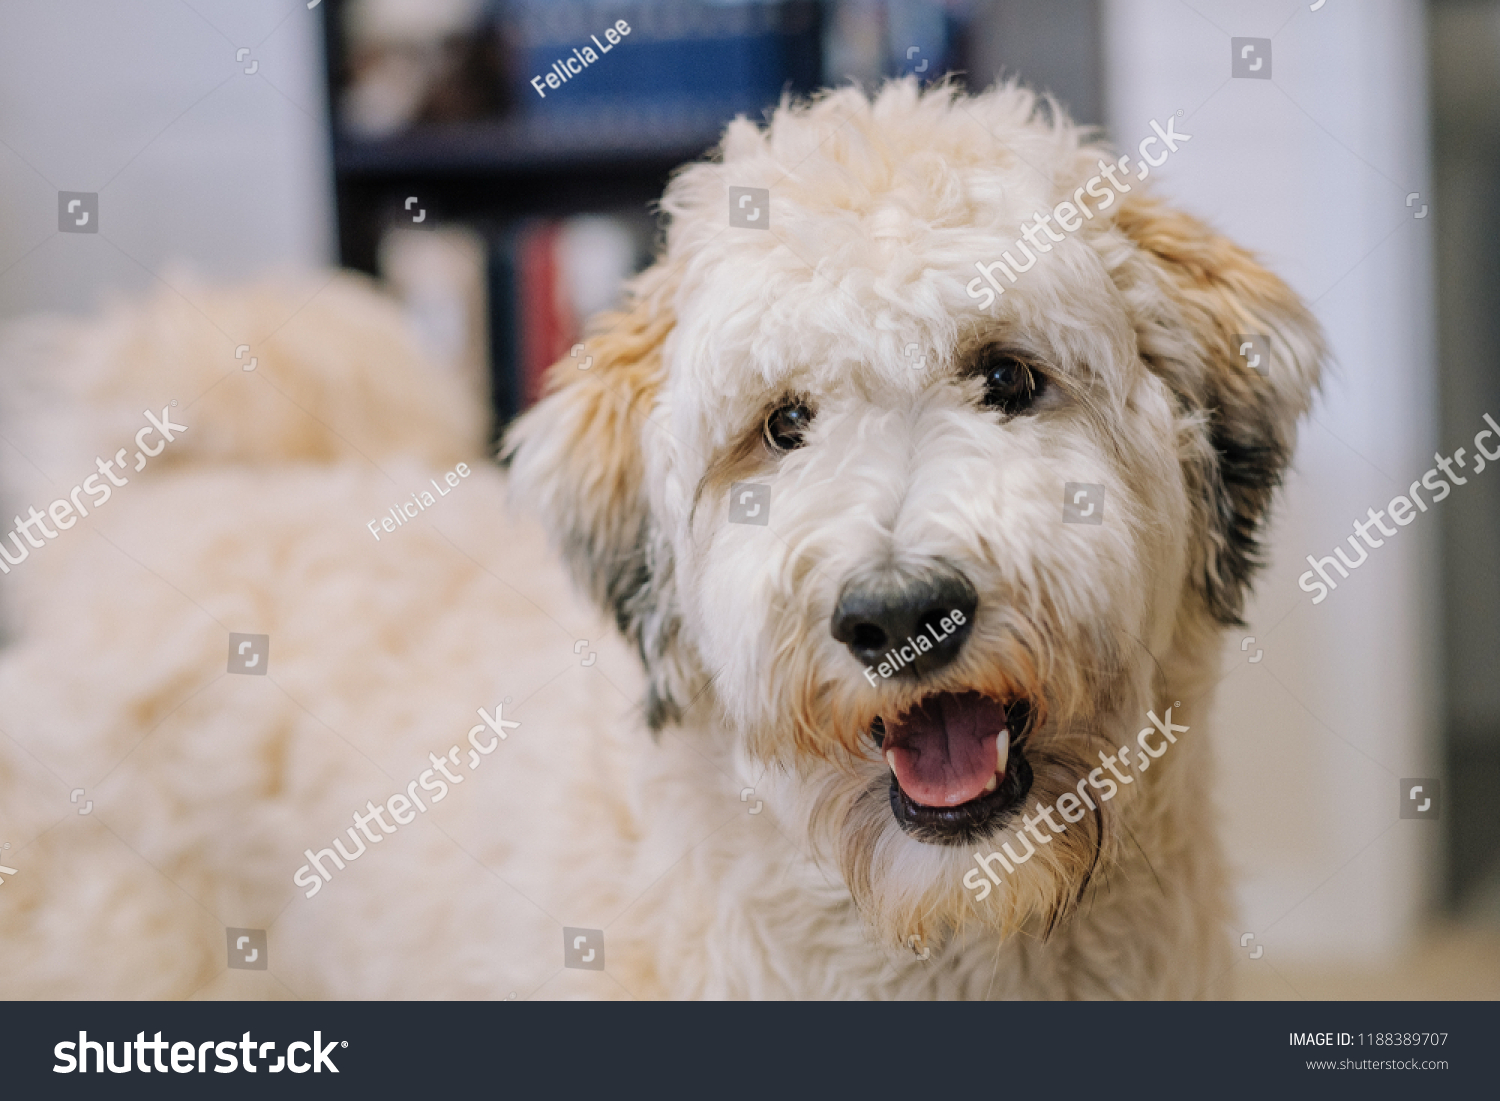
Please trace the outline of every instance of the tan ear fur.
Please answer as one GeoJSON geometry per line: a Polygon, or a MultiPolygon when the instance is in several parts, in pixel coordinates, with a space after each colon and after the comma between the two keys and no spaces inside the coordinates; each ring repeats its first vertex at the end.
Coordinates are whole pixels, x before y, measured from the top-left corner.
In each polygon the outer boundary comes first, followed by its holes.
{"type": "Polygon", "coordinates": [[[647,718],[654,728],[677,716],[662,665],[676,635],[678,619],[671,596],[672,561],[669,547],[652,517],[645,482],[644,432],[666,372],[661,349],[676,320],[670,303],[678,281],[676,269],[661,261],[631,282],[623,308],[596,317],[581,355],[559,361],[547,371],[546,396],[507,431],[500,458],[510,469],[512,492],[539,514],[579,586],[613,617],[622,633],[638,647],[652,682],[647,718]]]}
{"type": "Polygon", "coordinates": [[[1114,222],[1136,246],[1135,256],[1115,270],[1115,278],[1133,309],[1141,357],[1170,387],[1198,427],[1181,438],[1182,455],[1204,534],[1193,579],[1214,618],[1227,625],[1239,625],[1248,579],[1262,563],[1260,536],[1272,497],[1292,456],[1298,419],[1308,411],[1326,353],[1319,325],[1295,293],[1247,252],[1196,220],[1149,198],[1132,195],[1122,203],[1114,222]],[[1237,335],[1258,334],[1270,337],[1271,359],[1268,376],[1249,368],[1238,353],[1237,335]]]}

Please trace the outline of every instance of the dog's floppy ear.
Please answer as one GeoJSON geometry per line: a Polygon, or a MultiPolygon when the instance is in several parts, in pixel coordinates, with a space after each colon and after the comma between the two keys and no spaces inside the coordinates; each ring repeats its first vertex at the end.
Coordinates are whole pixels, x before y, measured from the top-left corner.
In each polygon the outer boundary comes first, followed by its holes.
{"type": "Polygon", "coordinates": [[[669,652],[676,638],[679,619],[671,592],[672,561],[669,543],[651,515],[642,438],[654,429],[647,423],[665,376],[662,347],[676,320],[670,303],[678,281],[675,268],[661,260],[629,284],[623,308],[594,318],[580,355],[559,361],[547,371],[547,395],[510,428],[501,449],[501,462],[509,467],[512,492],[538,512],[578,585],[614,618],[621,632],[638,647],[650,678],[647,720],[654,730],[680,714],[670,690],[669,652]]]}
{"type": "Polygon", "coordinates": [[[1196,430],[1179,439],[1195,507],[1202,509],[1195,525],[1201,538],[1194,565],[1194,581],[1210,612],[1221,624],[1240,625],[1247,582],[1262,562],[1259,538],[1269,505],[1294,449],[1297,420],[1308,410],[1326,350],[1318,324],[1293,291],[1246,252],[1195,219],[1148,198],[1132,196],[1121,205],[1115,223],[1136,247],[1133,257],[1115,269],[1115,278],[1134,315],[1140,353],[1147,366],[1171,387],[1196,430]],[[1250,337],[1265,339],[1247,347],[1250,337]]]}

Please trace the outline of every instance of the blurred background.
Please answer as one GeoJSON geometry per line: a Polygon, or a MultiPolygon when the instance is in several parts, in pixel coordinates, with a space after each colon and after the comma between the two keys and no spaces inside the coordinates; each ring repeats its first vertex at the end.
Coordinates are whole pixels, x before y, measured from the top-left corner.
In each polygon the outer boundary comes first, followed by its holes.
{"type": "Polygon", "coordinates": [[[736,113],[758,117],[783,94],[912,72],[924,81],[955,71],[974,90],[1011,75],[1053,93],[1070,113],[1130,151],[1169,115],[1191,139],[1157,172],[1159,190],[1253,250],[1310,302],[1329,335],[1337,364],[1303,436],[1247,629],[1228,646],[1216,722],[1223,820],[1238,883],[1237,935],[1252,934],[1237,973],[1244,994],[1262,997],[1500,997],[1500,475],[1475,478],[1407,529],[1318,607],[1296,585],[1307,555],[1323,556],[1364,518],[1500,413],[1500,194],[1500,0],[949,0],[780,0],[742,3],[677,0],[16,0],[0,8],[0,321],[43,312],[77,313],[166,286],[189,298],[197,285],[343,264],[379,276],[404,303],[414,332],[432,354],[486,384],[497,430],[536,398],[541,370],[568,354],[587,316],[613,303],[623,279],[648,262],[658,230],[652,205],[676,165],[707,152],[736,113]],[[620,18],[632,29],[609,53],[541,96],[531,81],[620,18]],[[1401,795],[1411,777],[1440,782],[1437,819],[1401,819],[1401,795]],[[97,195],[92,231],[64,226],[58,194],[97,195]],[[1254,39],[1265,69],[1234,77],[1232,39],[1254,39]]]}

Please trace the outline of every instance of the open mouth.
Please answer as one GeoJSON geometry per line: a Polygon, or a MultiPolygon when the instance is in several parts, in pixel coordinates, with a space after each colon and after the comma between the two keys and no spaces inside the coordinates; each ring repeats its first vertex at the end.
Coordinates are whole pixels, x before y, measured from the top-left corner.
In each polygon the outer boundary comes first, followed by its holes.
{"type": "Polygon", "coordinates": [[[929,843],[964,844],[989,832],[1005,814],[1020,806],[1032,785],[1032,772],[1023,752],[1030,715],[1030,705],[1022,698],[1005,705],[977,692],[945,693],[933,694],[897,718],[876,717],[871,730],[891,769],[890,802],[895,819],[911,837],[929,843]]]}

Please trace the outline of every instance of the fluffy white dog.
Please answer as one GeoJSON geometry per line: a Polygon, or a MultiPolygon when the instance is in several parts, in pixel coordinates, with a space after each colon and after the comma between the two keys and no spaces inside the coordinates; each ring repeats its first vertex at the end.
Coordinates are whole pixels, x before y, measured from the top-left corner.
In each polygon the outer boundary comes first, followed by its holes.
{"type": "MultiPolygon", "coordinates": [[[[510,489],[536,511],[579,585],[614,622],[634,657],[570,603],[532,527],[500,517],[504,475],[478,466],[462,403],[386,336],[354,409],[332,398],[347,377],[322,362],[371,324],[355,305],[297,320],[310,345],[224,387],[276,384],[285,404],[206,399],[175,459],[121,494],[107,539],[73,532],[14,569],[23,615],[0,675],[5,828],[22,840],[0,902],[11,993],[149,995],[1126,998],[1218,996],[1228,976],[1224,873],[1213,831],[1205,725],[1223,628],[1238,621],[1262,526],[1324,354],[1315,322],[1284,284],[1202,224],[1153,202],[1111,152],[1013,85],[970,98],[901,81],[870,99],[848,89],[728,127],[720,158],[683,169],[662,200],[670,221],[662,254],[506,439],[510,489]],[[365,532],[392,500],[465,456],[477,469],[412,530],[365,532]],[[223,674],[226,632],[271,635],[267,677],[223,674]],[[224,969],[224,927],[268,929],[269,971],[224,969]],[[1246,333],[1268,338],[1275,357],[1264,374],[1239,354],[1246,333]],[[457,769],[444,802],[413,811],[435,770],[457,769]],[[498,745],[478,714],[500,705],[515,726],[498,745]],[[63,802],[74,784],[97,802],[87,818],[63,802]]],[[[190,323],[161,307],[115,333],[132,401],[162,402],[160,343],[190,323]]],[[[192,353],[177,358],[182,379],[214,379],[192,353]]]]}

